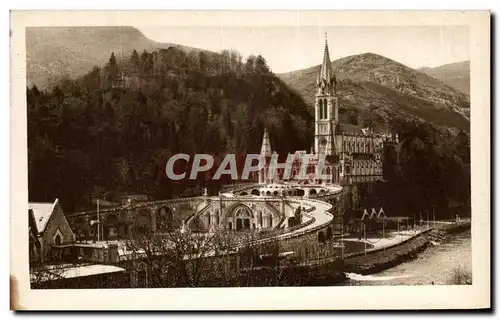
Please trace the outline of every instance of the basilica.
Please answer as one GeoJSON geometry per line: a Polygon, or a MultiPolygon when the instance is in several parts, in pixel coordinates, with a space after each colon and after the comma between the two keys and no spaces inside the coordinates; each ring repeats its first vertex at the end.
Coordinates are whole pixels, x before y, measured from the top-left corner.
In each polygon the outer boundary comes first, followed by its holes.
{"type": "Polygon", "coordinates": [[[323,59],[316,83],[315,104],[315,129],[313,149],[309,153],[301,149],[287,156],[291,161],[291,175],[285,175],[283,167],[274,171],[269,169],[274,152],[271,147],[271,143],[267,129],[265,129],[260,154],[265,161],[265,166],[259,172],[258,179],[260,184],[265,184],[277,182],[293,182],[307,184],[350,184],[376,181],[383,179],[383,161],[382,157],[384,144],[389,143],[398,143],[398,135],[375,133],[369,128],[361,128],[357,130],[344,130],[350,126],[339,123],[339,102],[337,90],[337,82],[335,74],[332,68],[327,41],[325,41],[323,59]],[[303,162],[307,156],[306,174],[307,178],[303,180],[303,174],[299,180],[298,178],[303,162]]]}

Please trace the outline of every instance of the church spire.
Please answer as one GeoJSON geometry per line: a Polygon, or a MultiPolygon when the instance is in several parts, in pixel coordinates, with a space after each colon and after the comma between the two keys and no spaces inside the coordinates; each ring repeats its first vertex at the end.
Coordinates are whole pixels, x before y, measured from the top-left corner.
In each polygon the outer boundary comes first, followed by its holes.
{"type": "Polygon", "coordinates": [[[323,59],[320,71],[318,75],[317,81],[317,85],[319,90],[324,93],[334,93],[335,76],[332,69],[329,53],[328,43],[327,39],[327,35],[325,32],[325,43],[323,59]]]}
{"type": "Polygon", "coordinates": [[[266,157],[271,157],[272,153],[272,151],[269,136],[267,129],[267,127],[265,127],[265,129],[262,143],[260,155],[266,157]]]}

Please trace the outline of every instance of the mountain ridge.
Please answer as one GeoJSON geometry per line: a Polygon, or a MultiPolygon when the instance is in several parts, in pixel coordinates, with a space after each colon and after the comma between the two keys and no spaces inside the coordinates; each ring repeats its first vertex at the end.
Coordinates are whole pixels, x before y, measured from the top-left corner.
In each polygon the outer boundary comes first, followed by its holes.
{"type": "Polygon", "coordinates": [[[100,66],[107,62],[112,51],[118,58],[130,55],[134,49],[140,52],[144,50],[150,51],[160,49],[166,49],[170,47],[176,47],[188,52],[198,49],[170,43],[161,43],[152,40],[143,35],[141,31],[133,27],[125,26],[114,26],[108,27],[91,26],[87,27],[32,27],[26,28],[26,62],[27,86],[37,85],[41,90],[48,88],[64,78],[74,79],[83,76],[95,66],[100,66]]]}
{"type": "Polygon", "coordinates": [[[442,65],[435,67],[423,67],[416,69],[425,73],[434,78],[439,80],[448,85],[466,94],[470,94],[470,61],[466,60],[442,65]]]}
{"type": "MultiPolygon", "coordinates": [[[[379,128],[390,127],[390,120],[394,115],[409,116],[433,123],[440,126],[462,130],[468,130],[469,124],[468,118],[470,103],[470,98],[465,94],[426,74],[393,60],[380,55],[368,52],[331,61],[337,80],[341,118],[341,122],[351,119],[354,124],[367,125],[373,125],[373,120],[379,128]],[[374,111],[373,117],[368,114],[374,111]]],[[[314,104],[316,78],[319,71],[320,65],[298,70],[278,75],[282,80],[302,95],[311,108],[314,104]]]]}

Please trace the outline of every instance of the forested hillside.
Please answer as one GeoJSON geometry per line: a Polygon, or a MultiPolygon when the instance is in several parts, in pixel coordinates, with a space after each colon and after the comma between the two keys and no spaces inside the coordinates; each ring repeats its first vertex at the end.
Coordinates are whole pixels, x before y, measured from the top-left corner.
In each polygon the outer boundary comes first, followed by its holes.
{"type": "MultiPolygon", "coordinates": [[[[303,99],[287,87],[280,79],[270,72],[264,58],[252,56],[244,61],[237,52],[225,51],[220,54],[201,52],[186,52],[173,47],[153,52],[131,52],[129,57],[118,59],[112,52],[107,64],[101,68],[96,65],[91,72],[76,80],[65,80],[50,90],[44,91],[34,86],[27,89],[28,115],[29,201],[51,201],[58,197],[67,211],[89,206],[92,199],[99,198],[112,201],[126,193],[146,193],[159,198],[186,194],[187,185],[172,185],[164,176],[166,159],[172,154],[202,152],[220,156],[227,152],[242,153],[258,153],[265,125],[269,130],[273,147],[279,154],[298,149],[310,149],[313,120],[303,99]]],[[[193,187],[204,185],[204,181],[198,181],[193,187]]]]}
{"type": "Polygon", "coordinates": [[[421,212],[430,212],[435,208],[436,219],[443,218],[454,218],[455,212],[470,210],[471,188],[470,147],[470,135],[464,131],[454,134],[446,130],[439,129],[428,123],[417,121],[409,121],[405,118],[398,118],[393,121],[393,130],[400,134],[400,143],[396,146],[386,146],[384,157],[384,178],[387,182],[384,197],[386,211],[391,215],[402,216],[417,215],[421,212]]]}

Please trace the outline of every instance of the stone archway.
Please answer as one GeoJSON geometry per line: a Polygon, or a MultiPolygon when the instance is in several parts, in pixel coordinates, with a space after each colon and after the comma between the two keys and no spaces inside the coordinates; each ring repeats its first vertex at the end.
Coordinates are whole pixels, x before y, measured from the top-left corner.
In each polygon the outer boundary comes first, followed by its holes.
{"type": "Polygon", "coordinates": [[[310,189],[309,194],[312,195],[316,195],[317,193],[316,189],[310,189]]]}
{"type": "Polygon", "coordinates": [[[171,208],[167,206],[162,206],[157,210],[156,219],[156,231],[159,232],[165,232],[172,231],[174,228],[174,217],[173,212],[171,208]]]}
{"type": "Polygon", "coordinates": [[[237,203],[227,210],[226,221],[230,221],[234,222],[230,225],[235,227],[236,231],[243,231],[250,230],[255,223],[254,221],[254,217],[252,209],[246,205],[242,203],[237,203]]]}
{"type": "Polygon", "coordinates": [[[259,190],[255,189],[254,188],[251,192],[252,195],[259,196],[260,194],[259,190]]]}

